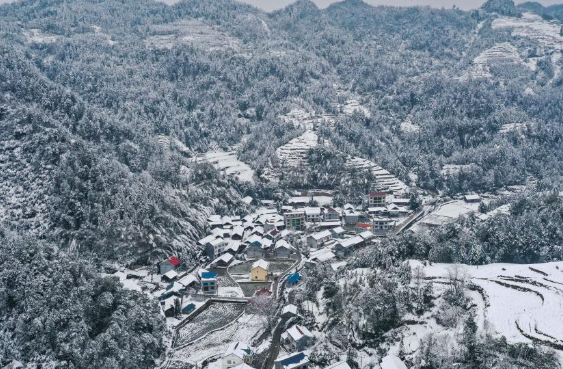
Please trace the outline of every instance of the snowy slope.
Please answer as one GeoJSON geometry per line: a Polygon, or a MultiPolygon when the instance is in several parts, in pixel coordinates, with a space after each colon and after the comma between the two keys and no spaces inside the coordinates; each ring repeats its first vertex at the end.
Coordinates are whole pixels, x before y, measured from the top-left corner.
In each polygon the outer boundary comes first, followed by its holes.
{"type": "MultiPolygon", "coordinates": [[[[469,280],[483,289],[485,304],[485,318],[499,335],[504,335],[511,342],[526,342],[537,341],[557,348],[557,345],[563,345],[563,326],[561,322],[563,318],[563,261],[550,263],[526,265],[508,264],[494,264],[483,266],[463,266],[469,280]]],[[[445,264],[435,264],[430,266],[424,266],[424,272],[427,278],[437,281],[447,281],[448,270],[453,265],[445,264]]],[[[412,265],[421,265],[417,262],[411,262],[412,265]]]]}

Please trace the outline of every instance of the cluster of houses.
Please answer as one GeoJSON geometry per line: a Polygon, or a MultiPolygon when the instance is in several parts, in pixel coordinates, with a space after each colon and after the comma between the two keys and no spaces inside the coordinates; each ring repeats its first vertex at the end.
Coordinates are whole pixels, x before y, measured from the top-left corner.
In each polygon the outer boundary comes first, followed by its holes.
{"type": "Polygon", "coordinates": [[[237,258],[253,259],[268,258],[288,258],[295,253],[294,247],[285,239],[290,233],[286,228],[283,216],[279,215],[276,209],[262,208],[255,214],[246,216],[242,218],[237,216],[230,217],[226,216],[213,215],[208,218],[208,222],[211,233],[197,243],[204,248],[206,255],[212,260],[211,267],[227,267],[237,258]]]}
{"type": "Polygon", "coordinates": [[[411,211],[409,209],[410,200],[405,198],[399,198],[390,193],[381,191],[373,191],[369,193],[366,203],[367,205],[364,211],[351,204],[345,204],[342,208],[334,207],[311,207],[306,205],[310,203],[311,199],[307,197],[298,197],[289,199],[286,205],[281,208],[283,214],[286,229],[303,230],[306,228],[307,224],[314,223],[316,227],[323,229],[333,228],[338,225],[355,226],[362,220],[370,224],[370,228],[377,233],[383,234],[393,229],[398,224],[398,218],[404,217],[409,215],[411,211]]]}

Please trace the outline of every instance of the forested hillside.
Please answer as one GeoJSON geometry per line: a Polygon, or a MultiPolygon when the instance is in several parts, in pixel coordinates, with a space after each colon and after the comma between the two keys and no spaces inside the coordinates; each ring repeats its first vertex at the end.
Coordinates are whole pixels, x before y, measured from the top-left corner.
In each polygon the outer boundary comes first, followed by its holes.
{"type": "Polygon", "coordinates": [[[3,219],[8,227],[35,230],[66,247],[134,261],[147,261],[174,250],[195,256],[194,240],[202,234],[203,220],[210,212],[230,212],[240,207],[240,195],[272,190],[268,183],[240,184],[207,166],[193,163],[190,157],[212,150],[237,148],[239,156],[261,175],[265,169],[283,173],[286,169],[276,156],[276,149],[302,133],[304,128],[281,118],[296,109],[330,118],[331,122],[312,125],[320,139],[331,143],[329,156],[310,156],[316,174],[297,179],[291,169],[281,187],[298,184],[316,186],[345,183],[348,177],[327,180],[323,168],[342,165],[341,152],[370,159],[412,186],[453,194],[473,190],[489,190],[525,182],[530,176],[545,182],[556,182],[563,170],[560,146],[563,130],[559,120],[563,110],[558,35],[551,44],[534,45],[534,36],[500,24],[532,8],[529,4],[516,9],[511,2],[490,1],[482,10],[469,12],[451,9],[372,7],[358,0],[348,0],[321,10],[306,0],[270,14],[230,0],[180,2],[174,6],[148,1],[26,1],[0,7],[0,26],[4,42],[1,56],[2,156],[3,219]],[[352,98],[366,110],[345,113],[344,107],[352,98]],[[183,146],[163,145],[160,136],[183,146]]]}

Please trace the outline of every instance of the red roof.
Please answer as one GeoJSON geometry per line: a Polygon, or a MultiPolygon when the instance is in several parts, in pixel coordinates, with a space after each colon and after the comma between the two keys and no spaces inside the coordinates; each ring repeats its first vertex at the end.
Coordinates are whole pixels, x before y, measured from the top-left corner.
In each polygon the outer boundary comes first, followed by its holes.
{"type": "Polygon", "coordinates": [[[385,192],[370,192],[369,195],[371,197],[383,197],[387,196],[387,193],[385,192]]]}
{"type": "Polygon", "coordinates": [[[373,228],[372,227],[372,225],[368,223],[357,223],[356,226],[360,228],[367,229],[373,228]]]}
{"type": "Polygon", "coordinates": [[[273,230],[269,233],[274,236],[278,234],[279,233],[281,233],[277,230],[273,230]]]}
{"type": "Polygon", "coordinates": [[[254,293],[256,294],[254,295],[258,296],[265,295],[269,296],[273,293],[271,291],[265,288],[262,288],[254,293]]]}
{"type": "Polygon", "coordinates": [[[168,262],[174,266],[174,267],[178,266],[181,262],[181,260],[179,258],[175,257],[170,257],[168,260],[168,262]]]}

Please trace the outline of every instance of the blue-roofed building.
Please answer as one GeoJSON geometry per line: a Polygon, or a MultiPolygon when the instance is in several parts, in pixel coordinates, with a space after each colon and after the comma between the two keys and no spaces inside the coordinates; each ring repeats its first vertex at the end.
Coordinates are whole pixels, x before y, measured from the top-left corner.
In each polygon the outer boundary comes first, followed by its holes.
{"type": "Polygon", "coordinates": [[[246,251],[246,255],[247,259],[251,259],[262,258],[264,257],[264,250],[262,246],[262,243],[258,241],[253,241],[255,242],[250,243],[247,248],[246,251]]]}
{"type": "Polygon", "coordinates": [[[216,294],[217,292],[217,273],[215,272],[211,272],[205,271],[201,273],[201,288],[203,293],[206,294],[216,294]]]}
{"type": "Polygon", "coordinates": [[[309,360],[307,355],[303,352],[299,352],[291,354],[285,356],[279,357],[275,360],[275,369],[301,369],[309,367],[309,360]]]}
{"type": "Polygon", "coordinates": [[[184,314],[188,314],[194,311],[195,309],[195,304],[191,303],[182,308],[182,313],[184,314]]]}
{"type": "Polygon", "coordinates": [[[299,283],[299,282],[302,278],[302,276],[298,273],[293,273],[287,277],[287,284],[293,286],[299,283]]]}

